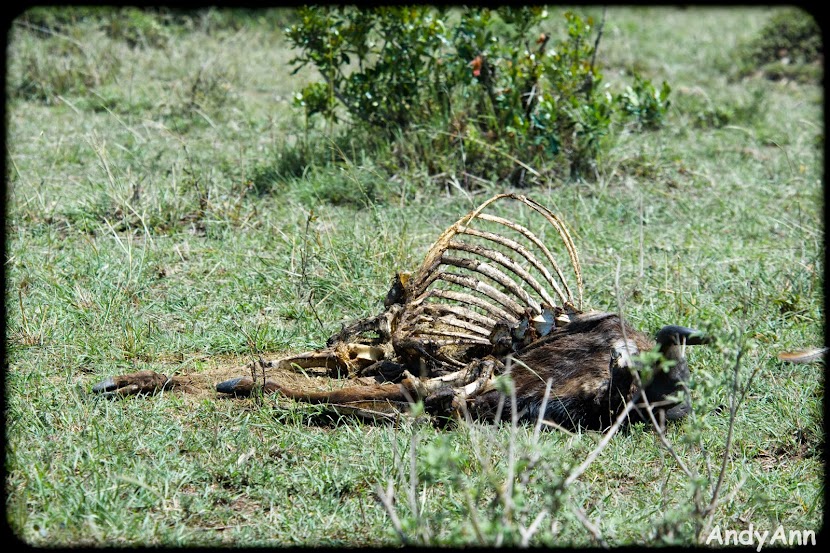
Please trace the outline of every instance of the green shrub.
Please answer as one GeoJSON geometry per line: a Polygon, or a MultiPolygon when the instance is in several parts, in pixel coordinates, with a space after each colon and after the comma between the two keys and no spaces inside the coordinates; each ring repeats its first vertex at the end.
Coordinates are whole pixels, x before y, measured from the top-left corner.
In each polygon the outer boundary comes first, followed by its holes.
{"type": "Polygon", "coordinates": [[[623,110],[634,118],[639,126],[646,129],[655,129],[661,127],[665,115],[671,103],[668,99],[671,90],[668,84],[664,81],[660,90],[655,89],[651,82],[643,79],[638,75],[634,75],[634,85],[628,87],[617,99],[623,110]]]}
{"type": "Polygon", "coordinates": [[[15,20],[13,32],[20,35],[14,43],[20,50],[9,56],[10,68],[8,79],[8,89],[10,97],[49,102],[53,102],[56,96],[85,95],[116,83],[122,64],[122,58],[117,46],[122,42],[129,46],[166,47],[169,33],[155,12],[133,8],[88,7],[37,7],[26,11],[15,20]],[[33,41],[42,41],[44,48],[26,47],[33,41]]]}
{"type": "Polygon", "coordinates": [[[756,88],[750,91],[748,98],[736,96],[725,102],[714,105],[709,105],[694,112],[694,126],[702,128],[721,128],[727,125],[756,125],[766,112],[767,97],[764,88],[756,88]]]}
{"type": "Polygon", "coordinates": [[[53,102],[56,97],[77,94],[84,94],[103,85],[115,82],[121,67],[121,60],[112,49],[87,47],[84,43],[69,36],[62,35],[46,36],[41,39],[27,32],[16,45],[20,46],[19,54],[10,56],[10,66],[8,76],[8,89],[10,97],[47,102],[53,102]],[[47,48],[30,48],[25,46],[26,41],[41,40],[49,44],[47,48]]]}
{"type": "Polygon", "coordinates": [[[766,64],[788,58],[794,63],[810,63],[818,60],[823,52],[821,30],[813,17],[808,13],[799,9],[787,9],[774,15],[764,27],[758,36],[747,44],[748,54],[755,63],[766,64]]]}
{"type": "Polygon", "coordinates": [[[749,75],[761,70],[766,77],[773,79],[791,78],[801,82],[820,81],[822,77],[821,61],[823,57],[823,44],[821,30],[813,16],[803,10],[795,8],[788,8],[775,13],[757,36],[737,47],[737,57],[740,61],[739,76],[749,75]]]}
{"type": "Polygon", "coordinates": [[[101,25],[110,38],[124,41],[132,47],[138,46],[143,47],[163,48],[167,46],[170,32],[153,12],[136,8],[124,8],[111,14],[101,25]]]}
{"type": "Polygon", "coordinates": [[[299,11],[300,22],[288,28],[288,37],[294,46],[300,48],[301,54],[293,61],[298,64],[297,70],[311,62],[318,68],[327,86],[316,84],[306,87],[298,98],[310,114],[320,113],[330,118],[336,117],[334,106],[336,97],[353,118],[381,128],[407,127],[417,115],[432,106],[421,104],[435,97],[430,81],[440,79],[443,72],[437,56],[443,36],[442,23],[428,7],[394,7],[368,10],[333,8],[304,8],[299,11]],[[359,65],[355,70],[352,65],[353,60],[359,65]]]}
{"type": "Polygon", "coordinates": [[[104,31],[111,39],[124,41],[132,47],[138,46],[160,48],[167,47],[171,27],[178,24],[174,18],[166,15],[163,11],[150,9],[141,9],[133,7],[115,7],[101,6],[99,7],[34,7],[23,13],[18,19],[18,23],[27,28],[45,35],[69,32],[80,23],[104,31]]]}
{"type": "Polygon", "coordinates": [[[298,22],[287,30],[289,41],[301,52],[294,60],[296,71],[313,64],[325,80],[305,87],[294,98],[308,119],[322,115],[331,126],[345,120],[347,132],[366,125],[390,140],[400,132],[418,133],[425,164],[438,169],[510,180],[516,185],[525,184],[528,164],[543,166],[555,172],[565,170],[575,177],[591,174],[617,111],[625,118],[633,117],[643,129],[659,127],[668,105],[669,86],[665,83],[658,93],[649,81],[639,79],[616,107],[611,95],[600,90],[602,76],[594,61],[600,36],[592,20],[566,11],[564,35],[558,39],[542,28],[550,15],[542,8],[465,9],[459,12],[422,7],[395,7],[360,10],[348,8],[302,8],[298,14],[298,22]]]}
{"type": "Polygon", "coordinates": [[[81,6],[69,8],[49,6],[51,7],[37,6],[27,10],[16,19],[17,23],[47,35],[51,32],[60,32],[81,22],[90,20],[99,21],[112,8],[94,7],[85,7],[81,6]]]}

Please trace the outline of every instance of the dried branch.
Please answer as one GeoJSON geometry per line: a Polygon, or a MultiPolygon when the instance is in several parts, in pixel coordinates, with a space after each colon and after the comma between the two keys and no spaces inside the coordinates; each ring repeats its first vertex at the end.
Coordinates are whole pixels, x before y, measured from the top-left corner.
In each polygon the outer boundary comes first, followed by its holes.
{"type": "Polygon", "coordinates": [[[386,493],[379,484],[377,488],[377,493],[389,516],[394,528],[403,544],[408,544],[408,540],[406,535],[403,531],[402,526],[397,514],[394,504],[394,489],[392,480],[390,479],[388,483],[386,493]]]}
{"type": "Polygon", "coordinates": [[[739,404],[742,403],[759,369],[755,368],[738,398],[739,384],[739,374],[741,361],[745,352],[744,347],[741,347],[737,353],[735,362],[733,368],[734,377],[732,390],[730,396],[730,416],[726,443],[722,459],[718,480],[713,491],[711,500],[704,511],[707,516],[705,528],[710,526],[718,500],[721,489],[725,480],[726,472],[726,467],[728,463],[733,438],[737,409],[739,404]]]}
{"type": "Polygon", "coordinates": [[[592,535],[597,543],[604,549],[609,549],[609,544],[605,541],[597,527],[590,521],[585,513],[579,506],[572,504],[572,510],[578,519],[582,524],[592,535]]]}
{"type": "MultiPolygon", "coordinates": [[[[662,424],[657,420],[653,411],[654,406],[649,401],[645,393],[642,393],[640,399],[648,415],[650,421],[660,441],[675,461],[686,476],[691,479],[696,479],[696,473],[692,472],[679,456],[672,445],[666,437],[662,424]]],[[[636,370],[632,370],[632,375],[638,388],[643,391],[643,384],[639,374],[636,370]]]]}
{"type": "Polygon", "coordinates": [[[627,403],[616,419],[612,426],[608,429],[600,442],[597,446],[576,469],[574,469],[562,485],[563,490],[569,486],[581,476],[607,446],[610,441],[627,419],[630,412],[634,406],[634,400],[632,397],[627,403]]]}
{"type": "Polygon", "coordinates": [[[590,64],[589,74],[591,79],[587,94],[589,95],[593,87],[593,76],[598,48],[603,32],[606,17],[607,7],[603,7],[602,18],[598,28],[598,32],[594,43],[591,61],[590,64]]]}
{"type": "Polygon", "coordinates": [[[530,540],[537,531],[544,517],[548,514],[547,510],[542,510],[534,519],[530,526],[526,529],[521,525],[519,525],[519,529],[521,537],[520,547],[527,548],[530,540]]]}

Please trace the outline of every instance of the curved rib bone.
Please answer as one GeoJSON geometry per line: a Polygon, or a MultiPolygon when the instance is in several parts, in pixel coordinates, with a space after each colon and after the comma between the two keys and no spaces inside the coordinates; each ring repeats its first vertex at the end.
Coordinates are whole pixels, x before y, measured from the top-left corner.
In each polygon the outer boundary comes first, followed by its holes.
{"type": "Polygon", "coordinates": [[[489,330],[480,326],[476,325],[464,320],[458,319],[451,315],[447,315],[435,317],[435,316],[424,312],[419,314],[418,322],[423,325],[430,326],[437,328],[445,325],[470,331],[482,336],[489,336],[489,330]],[[440,326],[436,323],[442,323],[440,326]]]}
{"type": "Polygon", "coordinates": [[[476,296],[469,294],[452,290],[437,289],[433,289],[426,292],[410,304],[410,307],[414,307],[428,299],[435,297],[457,301],[463,304],[479,307],[486,311],[498,319],[505,319],[513,323],[518,322],[516,317],[476,296]]]}
{"type": "MultiPolygon", "coordinates": [[[[503,194],[489,199],[445,230],[428,251],[419,270],[409,276],[398,272],[384,303],[387,309],[380,315],[351,325],[333,337],[327,348],[282,360],[280,365],[292,364],[304,367],[322,367],[348,374],[371,376],[374,371],[391,383],[328,394],[298,392],[285,394],[306,401],[328,401],[344,406],[353,398],[375,401],[400,401],[407,393],[418,397],[431,396],[439,403],[451,398],[454,405],[490,390],[494,374],[503,370],[502,357],[548,335],[555,328],[569,324],[571,316],[580,312],[582,297],[581,271],[576,250],[567,229],[555,215],[539,204],[519,195],[503,194]],[[569,256],[576,281],[576,298],[552,252],[536,232],[503,216],[484,212],[491,203],[501,200],[511,200],[529,208],[554,227],[569,256]]],[[[227,388],[240,388],[241,383],[227,388]]]]}
{"type": "Polygon", "coordinates": [[[438,278],[441,280],[467,288],[485,295],[501,304],[512,312],[513,315],[518,316],[524,312],[524,308],[514,300],[507,295],[497,290],[493,287],[481,281],[475,279],[471,277],[445,271],[441,271],[438,278]]]}
{"type": "Polygon", "coordinates": [[[495,320],[465,307],[461,305],[443,304],[423,303],[422,308],[424,313],[432,315],[439,313],[452,314],[472,322],[475,322],[485,326],[479,328],[483,331],[482,334],[488,335],[491,331],[489,330],[496,324],[495,320]]]}
{"type": "MultiPolygon", "coordinates": [[[[517,296],[528,305],[532,307],[536,313],[542,312],[539,302],[530,296],[524,289],[519,286],[504,273],[492,266],[476,259],[466,258],[457,258],[448,256],[445,251],[441,259],[443,264],[450,265],[476,272],[488,277],[503,286],[517,296]]],[[[449,246],[452,247],[453,243],[449,246]]]]}
{"type": "MultiPolygon", "coordinates": [[[[509,269],[532,287],[547,302],[553,304],[557,303],[533,276],[507,256],[498,251],[478,245],[467,244],[463,242],[451,241],[447,248],[464,251],[485,257],[509,269]]],[[[552,285],[563,301],[567,301],[561,290],[545,267],[528,251],[516,242],[492,233],[479,231],[474,229],[464,228],[463,233],[483,237],[511,248],[519,253],[539,270],[552,285]]]]}
{"type": "MultiPolygon", "coordinates": [[[[520,225],[506,219],[493,215],[482,213],[478,217],[483,220],[498,223],[518,232],[524,236],[541,250],[563,284],[568,297],[562,299],[566,301],[573,301],[571,290],[558,264],[550,251],[540,239],[528,229],[520,225]]],[[[544,270],[540,270],[555,288],[556,284],[554,280],[546,274],[544,270]]],[[[549,303],[553,303],[551,300],[546,298],[549,303]]]]}

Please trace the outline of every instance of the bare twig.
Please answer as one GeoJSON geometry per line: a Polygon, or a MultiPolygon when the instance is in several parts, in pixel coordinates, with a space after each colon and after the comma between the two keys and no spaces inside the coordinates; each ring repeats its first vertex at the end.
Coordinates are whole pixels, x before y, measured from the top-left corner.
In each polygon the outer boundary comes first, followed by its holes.
{"type": "Polygon", "coordinates": [[[547,406],[552,385],[552,378],[548,378],[546,384],[546,388],[544,393],[542,402],[540,406],[536,424],[534,430],[532,445],[534,448],[534,452],[538,455],[536,447],[535,447],[538,443],[540,432],[547,406]]]}
{"type": "Polygon", "coordinates": [[[744,346],[738,351],[733,369],[734,378],[733,383],[732,392],[730,396],[730,417],[726,443],[722,459],[718,480],[713,491],[711,500],[705,511],[707,518],[706,528],[708,527],[714,514],[717,504],[720,492],[724,482],[726,473],[726,467],[729,460],[730,453],[733,437],[736,415],[738,406],[743,400],[750,387],[753,380],[758,371],[758,367],[754,370],[741,393],[740,398],[737,397],[739,388],[739,374],[741,361],[745,351],[744,346]]]}
{"type": "Polygon", "coordinates": [[[534,519],[530,526],[526,529],[521,525],[519,525],[519,529],[521,537],[520,547],[525,548],[529,546],[529,542],[538,530],[539,527],[542,521],[547,514],[547,510],[542,510],[534,519]]]}
{"type": "Polygon", "coordinates": [[[403,531],[402,526],[397,514],[394,504],[394,489],[392,480],[390,479],[388,483],[386,493],[381,486],[378,486],[377,491],[378,496],[383,504],[389,516],[394,528],[403,544],[408,544],[408,540],[406,535],[403,531]]]}
{"type": "Polygon", "coordinates": [[[308,303],[315,318],[317,322],[320,327],[321,331],[325,331],[325,327],[321,319],[318,314],[316,306],[313,301],[315,290],[311,289],[308,295],[308,303]]]}
{"type": "Polygon", "coordinates": [[[608,549],[609,545],[602,536],[598,528],[590,521],[585,513],[579,506],[573,504],[572,509],[577,518],[582,524],[592,535],[597,543],[603,548],[608,549]]]}
{"type": "Polygon", "coordinates": [[[634,399],[629,400],[612,425],[606,432],[599,444],[597,446],[576,469],[574,469],[562,485],[562,488],[566,488],[579,478],[605,448],[613,437],[618,431],[627,418],[629,413],[634,406],[634,399]]]}
{"type": "MultiPolygon", "coordinates": [[[[606,17],[607,7],[603,7],[602,18],[600,23],[598,29],[597,35],[594,43],[591,61],[590,64],[589,74],[593,77],[593,74],[598,48],[603,32],[606,17]]],[[[591,86],[593,86],[593,79],[592,77],[591,86]]]]}
{"type": "Polygon", "coordinates": [[[485,545],[485,539],[480,526],[476,508],[469,490],[465,490],[465,497],[471,521],[476,538],[481,545],[485,545]]]}

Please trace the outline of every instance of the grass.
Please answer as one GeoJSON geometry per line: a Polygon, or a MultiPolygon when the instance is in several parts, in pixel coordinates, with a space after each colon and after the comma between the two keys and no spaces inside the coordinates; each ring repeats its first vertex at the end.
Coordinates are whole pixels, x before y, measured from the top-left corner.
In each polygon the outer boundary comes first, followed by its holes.
{"type": "MultiPolygon", "coordinates": [[[[16,536],[31,545],[396,545],[402,541],[459,544],[522,542],[520,531],[545,512],[529,543],[557,545],[699,543],[693,504],[694,486],[648,428],[617,434],[581,478],[563,492],[556,487],[597,445],[602,435],[545,432],[534,442],[532,427],[465,425],[440,431],[409,420],[397,428],[322,418],[318,409],[272,399],[242,400],[170,393],[142,399],[107,401],[89,394],[92,384],[110,374],[143,369],[208,375],[261,353],[273,356],[317,347],[344,322],[377,313],[395,270],[413,270],[440,231],[500,188],[488,184],[474,193],[440,188],[417,166],[386,178],[387,161],[346,150],[346,162],[296,172],[273,170],[304,137],[304,124],[289,98],[312,74],[288,75],[289,51],[279,30],[290,13],[261,11],[261,16],[211,11],[154,44],[134,46],[86,18],[42,31],[16,22],[8,49],[6,277],[6,520],[16,536]],[[401,529],[397,532],[378,491],[391,477],[401,529]],[[595,535],[579,520],[582,513],[597,528],[595,535]]],[[[524,191],[566,219],[582,258],[588,308],[616,310],[619,300],[633,324],[650,332],[669,322],[703,328],[718,336],[722,347],[697,347],[691,354],[695,416],[666,433],[680,458],[700,475],[707,501],[727,438],[731,369],[742,347],[741,379],[758,372],[736,417],[723,490],[711,523],[726,529],[819,529],[823,520],[824,366],[783,364],[776,353],[823,344],[822,89],[810,83],[732,80],[721,70],[736,45],[758,33],[774,9],[609,8],[600,55],[607,81],[634,69],[656,82],[666,79],[674,90],[665,129],[647,134],[622,131],[600,161],[598,181],[561,183],[524,191]],[[729,121],[713,125],[719,110],[729,121]]]]}

